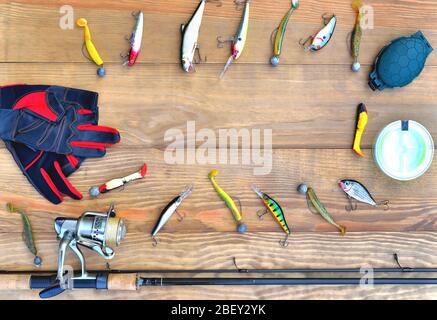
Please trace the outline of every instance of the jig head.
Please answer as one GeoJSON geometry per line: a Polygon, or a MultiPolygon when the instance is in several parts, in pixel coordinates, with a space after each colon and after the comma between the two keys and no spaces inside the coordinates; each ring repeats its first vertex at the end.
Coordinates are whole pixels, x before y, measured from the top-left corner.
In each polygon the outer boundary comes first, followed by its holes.
{"type": "Polygon", "coordinates": [[[89,29],[87,20],[84,18],[79,18],[76,23],[79,27],[83,27],[84,29],[84,44],[82,48],[82,51],[84,55],[86,57],[90,60],[94,62],[99,67],[97,71],[98,76],[102,77],[105,76],[106,72],[105,68],[103,66],[103,61],[98,52],[92,41],[90,29],[89,29]],[[84,52],[83,51],[83,47],[85,46],[86,48],[89,56],[86,56],[84,52]]]}
{"type": "Polygon", "coordinates": [[[316,51],[320,50],[326,46],[332,37],[334,31],[336,26],[337,20],[335,15],[330,16],[330,17],[325,14],[322,16],[325,26],[319,31],[314,35],[310,36],[305,40],[301,39],[299,43],[302,47],[303,46],[305,51],[316,51]]]}

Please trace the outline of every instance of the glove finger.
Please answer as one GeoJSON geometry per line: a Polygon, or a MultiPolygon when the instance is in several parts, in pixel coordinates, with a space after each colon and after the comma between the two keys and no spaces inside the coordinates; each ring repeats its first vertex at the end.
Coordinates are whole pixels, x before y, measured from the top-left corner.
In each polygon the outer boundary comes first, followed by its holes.
{"type": "Polygon", "coordinates": [[[40,170],[43,177],[46,182],[49,186],[52,191],[62,200],[64,195],[74,199],[79,200],[83,198],[82,194],[74,187],[66,177],[62,171],[61,167],[58,161],[55,161],[52,167],[49,168],[48,171],[42,168],[40,170]]]}
{"type": "Polygon", "coordinates": [[[78,120],[79,123],[97,125],[98,121],[98,117],[97,113],[90,110],[83,108],[81,108],[77,110],[78,120]]]}
{"type": "Polygon", "coordinates": [[[106,153],[106,147],[110,145],[104,144],[91,142],[77,141],[73,141],[69,144],[71,145],[72,155],[77,156],[75,157],[93,158],[97,158],[104,157],[106,153]]]}
{"type": "Polygon", "coordinates": [[[120,136],[119,132],[115,129],[110,127],[91,125],[92,124],[83,124],[76,127],[79,131],[78,138],[76,141],[97,143],[109,146],[120,142],[120,136]]]}

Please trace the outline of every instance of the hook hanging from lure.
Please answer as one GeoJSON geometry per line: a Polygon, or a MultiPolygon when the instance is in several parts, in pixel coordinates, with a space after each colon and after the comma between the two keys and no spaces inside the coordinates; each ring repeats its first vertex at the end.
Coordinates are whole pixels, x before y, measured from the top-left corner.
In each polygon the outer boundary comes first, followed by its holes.
{"type": "Polygon", "coordinates": [[[105,68],[103,66],[103,61],[98,52],[92,41],[90,29],[89,29],[87,20],[84,18],[79,18],[76,23],[79,27],[83,27],[84,29],[84,44],[86,48],[89,55],[89,59],[93,61],[99,67],[97,71],[98,76],[102,77],[105,76],[106,72],[105,68]]]}
{"type": "Polygon", "coordinates": [[[309,209],[312,211],[310,205],[311,205],[316,209],[317,213],[321,215],[326,221],[337,228],[340,232],[342,236],[346,234],[346,227],[341,225],[337,224],[331,215],[320,201],[315,192],[311,187],[309,187],[305,184],[300,184],[298,187],[298,192],[306,195],[309,209]]]}
{"type": "Polygon", "coordinates": [[[17,208],[11,203],[7,203],[6,206],[8,212],[13,213],[18,213],[21,215],[23,226],[22,238],[30,252],[34,255],[34,264],[36,267],[40,267],[42,263],[42,259],[38,256],[38,253],[33,235],[33,232],[29,217],[23,212],[17,208]]]}
{"type": "Polygon", "coordinates": [[[92,197],[96,197],[100,194],[106,193],[115,189],[117,189],[124,186],[130,182],[140,179],[144,178],[146,174],[147,170],[147,165],[148,164],[144,163],[140,170],[132,174],[122,178],[119,178],[111,180],[103,184],[99,187],[94,186],[90,188],[89,192],[92,197]]]}
{"type": "Polygon", "coordinates": [[[275,35],[273,43],[273,55],[270,61],[273,66],[277,66],[279,64],[279,60],[282,50],[283,42],[287,27],[290,18],[292,14],[299,6],[299,0],[292,0],[291,3],[291,7],[282,19],[277,29],[274,31],[275,35]]]}
{"type": "Polygon", "coordinates": [[[315,35],[309,36],[306,40],[298,42],[303,46],[305,51],[317,51],[325,47],[331,39],[336,26],[337,20],[335,14],[330,17],[323,15],[322,17],[324,21],[325,26],[319,31],[315,35]]]}
{"type": "Polygon", "coordinates": [[[361,0],[353,0],[352,5],[353,10],[356,12],[356,17],[354,29],[352,33],[351,41],[352,51],[352,56],[354,60],[353,64],[352,65],[352,71],[357,72],[359,71],[361,66],[358,60],[359,58],[360,45],[362,36],[362,32],[361,23],[362,15],[361,10],[362,4],[361,0]]]}
{"type": "Polygon", "coordinates": [[[181,61],[182,67],[185,72],[195,72],[194,59],[194,55],[199,49],[198,39],[203,17],[204,12],[207,0],[201,0],[197,8],[187,24],[182,24],[181,27],[182,40],[181,47],[181,61]]]}
{"type": "MultiPolygon", "coordinates": [[[[286,221],[284,213],[278,202],[277,202],[272,198],[268,195],[264,193],[259,189],[255,186],[252,186],[253,191],[257,194],[260,199],[261,199],[268,210],[273,216],[282,228],[286,235],[286,239],[278,241],[282,247],[288,247],[288,238],[291,233],[290,229],[286,221]]],[[[260,220],[267,212],[267,211],[260,215],[259,216],[260,220]]]]}
{"type": "Polygon", "coordinates": [[[364,103],[360,103],[357,110],[356,131],[355,136],[353,144],[353,151],[358,155],[364,158],[364,154],[361,149],[361,139],[368,122],[368,114],[366,106],[364,103]]]}
{"type": "Polygon", "coordinates": [[[141,50],[143,33],[144,19],[144,14],[141,10],[135,14],[133,14],[136,19],[136,24],[134,28],[133,32],[129,40],[130,44],[130,49],[129,54],[125,57],[127,58],[124,64],[131,67],[135,64],[139,54],[141,50]]]}
{"type": "MultiPolygon", "coordinates": [[[[187,197],[191,194],[193,190],[193,186],[186,186],[186,189],[166,205],[166,206],[162,211],[158,220],[151,233],[151,237],[153,241],[153,245],[156,246],[158,242],[155,237],[162,228],[168,221],[175,212],[177,213],[177,209],[187,197]]],[[[183,216],[180,216],[179,221],[183,220],[183,216]]]]}
{"type": "MultiPolygon", "coordinates": [[[[249,0],[246,0],[243,15],[241,20],[240,25],[236,34],[230,41],[232,42],[231,49],[231,55],[225,65],[220,75],[220,79],[222,79],[226,72],[233,62],[239,59],[244,50],[247,38],[249,23],[250,9],[249,0]]],[[[219,36],[217,39],[219,48],[225,42],[229,42],[229,41],[221,41],[219,36]]]]}
{"type": "Polygon", "coordinates": [[[389,201],[385,200],[380,202],[376,202],[376,201],[366,187],[361,183],[355,180],[344,179],[338,182],[339,186],[346,194],[350,202],[350,205],[345,207],[347,211],[352,211],[357,210],[357,205],[352,203],[352,198],[360,202],[368,204],[372,206],[377,207],[383,206],[385,211],[389,209],[389,201]]]}
{"type": "MultiPolygon", "coordinates": [[[[218,184],[215,179],[215,177],[219,174],[219,170],[213,170],[207,175],[217,193],[220,197],[225,203],[231,212],[234,218],[238,225],[237,226],[237,231],[240,233],[245,233],[247,230],[247,225],[242,222],[242,215],[236,204],[230,195],[223,190],[218,184]]],[[[240,208],[241,210],[241,206],[240,204],[240,208]]]]}

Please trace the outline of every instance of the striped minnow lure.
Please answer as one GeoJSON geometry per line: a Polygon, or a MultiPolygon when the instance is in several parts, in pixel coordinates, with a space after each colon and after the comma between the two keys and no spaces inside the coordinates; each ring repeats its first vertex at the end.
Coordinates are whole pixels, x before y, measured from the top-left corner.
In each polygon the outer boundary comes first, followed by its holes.
{"type": "MultiPolygon", "coordinates": [[[[349,199],[349,200],[354,199],[360,202],[368,204],[375,207],[384,206],[384,210],[389,210],[389,202],[388,200],[377,202],[376,201],[366,187],[361,183],[355,180],[345,179],[338,182],[340,188],[345,192],[349,199]]],[[[352,211],[357,209],[356,203],[355,206],[351,202],[349,206],[345,206],[347,211],[352,211]]]]}
{"type": "Polygon", "coordinates": [[[275,35],[273,43],[273,55],[271,59],[271,64],[276,67],[279,63],[279,58],[281,54],[283,42],[287,27],[290,18],[292,14],[299,6],[299,0],[292,0],[291,3],[291,7],[288,11],[284,16],[281,21],[278,28],[274,31],[275,35]]]}
{"type": "Polygon", "coordinates": [[[361,139],[368,122],[368,114],[367,109],[364,103],[360,103],[358,107],[357,114],[356,127],[356,131],[354,140],[353,145],[353,151],[358,155],[364,158],[364,154],[361,149],[361,139]]]}
{"type": "Polygon", "coordinates": [[[219,171],[217,170],[212,170],[208,175],[208,177],[217,193],[220,197],[225,203],[231,212],[235,220],[238,224],[237,231],[241,233],[245,233],[247,230],[247,226],[243,223],[242,222],[242,216],[240,211],[235,202],[230,195],[223,190],[218,184],[215,178],[219,173],[219,171]]]}
{"type": "Polygon", "coordinates": [[[182,38],[181,51],[181,59],[182,67],[185,72],[191,72],[195,71],[194,62],[194,56],[196,51],[199,47],[198,42],[199,33],[202,22],[205,7],[207,0],[201,0],[196,10],[191,18],[187,24],[182,24],[181,27],[182,38]]]}
{"type": "Polygon", "coordinates": [[[246,0],[245,3],[244,11],[240,25],[238,30],[232,41],[231,51],[232,51],[231,55],[225,65],[223,70],[220,75],[221,80],[230,66],[230,65],[240,57],[244,49],[246,43],[248,31],[249,23],[250,8],[249,4],[249,0],[246,0]]]}
{"type": "Polygon", "coordinates": [[[334,31],[337,23],[337,19],[335,15],[328,17],[324,15],[323,18],[325,26],[319,31],[316,34],[309,37],[304,41],[301,40],[300,43],[304,47],[305,51],[317,51],[325,47],[332,37],[334,31]],[[307,42],[310,44],[306,46],[307,42]]]}
{"type": "Polygon", "coordinates": [[[353,0],[352,5],[352,7],[356,13],[356,17],[355,26],[353,31],[351,40],[352,50],[352,55],[354,59],[354,62],[352,66],[352,70],[355,72],[359,71],[361,66],[358,60],[359,58],[360,45],[361,41],[362,33],[361,23],[362,13],[360,12],[362,4],[361,0],[353,0]]]}
{"type": "Polygon", "coordinates": [[[133,32],[131,36],[129,41],[130,41],[131,46],[127,59],[124,64],[124,65],[133,66],[135,63],[141,50],[142,40],[143,35],[144,15],[142,11],[137,12],[139,13],[132,14],[135,16],[136,20],[136,24],[133,32]]]}
{"type": "Polygon", "coordinates": [[[324,206],[319,199],[316,194],[313,188],[307,186],[303,184],[301,184],[298,188],[299,192],[304,193],[305,193],[307,198],[309,209],[311,210],[310,204],[316,209],[317,213],[321,215],[327,222],[334,226],[340,231],[341,235],[345,235],[346,233],[346,227],[338,224],[335,221],[331,215],[324,206]]]}
{"type": "MultiPolygon", "coordinates": [[[[186,198],[191,194],[193,190],[193,186],[186,186],[186,189],[166,205],[166,206],[162,211],[158,220],[151,233],[151,238],[152,236],[154,246],[156,246],[157,242],[155,238],[158,233],[171,217],[177,210],[177,209],[186,198]]],[[[180,216],[179,220],[181,221],[183,218],[180,216]]]]}
{"type": "MultiPolygon", "coordinates": [[[[255,186],[251,186],[253,190],[263,202],[269,211],[274,217],[280,225],[287,236],[284,240],[280,240],[281,246],[286,247],[288,244],[288,237],[291,233],[290,229],[286,221],[284,213],[282,209],[278,203],[272,198],[268,195],[264,193],[259,189],[255,186]]],[[[261,218],[266,212],[258,216],[261,218]]]]}
{"type": "Polygon", "coordinates": [[[105,74],[105,70],[103,66],[103,61],[95,46],[92,41],[91,34],[88,24],[87,20],[85,18],[81,18],[76,21],[77,25],[84,28],[84,45],[86,48],[89,55],[89,59],[95,63],[96,65],[100,67],[98,71],[98,75],[100,76],[104,76],[105,74]]]}

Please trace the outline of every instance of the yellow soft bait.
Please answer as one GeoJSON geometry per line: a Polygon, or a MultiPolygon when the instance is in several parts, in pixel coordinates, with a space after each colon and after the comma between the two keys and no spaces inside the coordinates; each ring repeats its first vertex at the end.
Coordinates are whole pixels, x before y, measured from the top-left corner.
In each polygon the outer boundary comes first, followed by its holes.
{"type": "Polygon", "coordinates": [[[98,75],[102,77],[105,75],[105,70],[103,67],[103,61],[95,46],[92,41],[90,29],[89,29],[87,20],[84,18],[79,18],[76,23],[79,27],[83,27],[84,29],[84,43],[90,58],[96,65],[101,66],[98,70],[98,75]]]}

